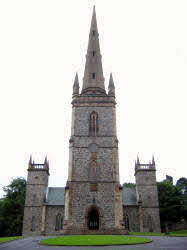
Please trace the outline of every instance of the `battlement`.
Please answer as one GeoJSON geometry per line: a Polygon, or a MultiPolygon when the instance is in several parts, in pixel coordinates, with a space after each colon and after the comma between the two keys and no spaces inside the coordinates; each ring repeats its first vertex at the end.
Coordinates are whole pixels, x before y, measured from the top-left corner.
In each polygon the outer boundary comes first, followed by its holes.
{"type": "Polygon", "coordinates": [[[146,164],[147,163],[140,163],[139,157],[137,157],[137,160],[135,162],[135,175],[137,171],[154,171],[156,170],[155,166],[155,162],[154,157],[152,157],[152,161],[150,161],[150,162],[146,164]]]}
{"type": "Polygon", "coordinates": [[[28,171],[47,171],[49,175],[49,160],[48,162],[47,157],[45,158],[44,163],[35,163],[33,159],[32,161],[32,157],[31,155],[28,165],[28,171]]]}

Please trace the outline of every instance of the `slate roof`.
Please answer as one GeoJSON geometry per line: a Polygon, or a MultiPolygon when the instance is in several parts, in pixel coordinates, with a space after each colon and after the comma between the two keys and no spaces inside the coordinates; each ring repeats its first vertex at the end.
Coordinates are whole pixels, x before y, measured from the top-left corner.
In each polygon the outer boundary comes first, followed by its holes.
{"type": "Polygon", "coordinates": [[[49,205],[64,205],[64,198],[65,188],[63,187],[50,187],[47,189],[46,196],[46,204],[49,205]]]}
{"type": "MultiPolygon", "coordinates": [[[[46,205],[54,206],[61,205],[65,205],[64,201],[64,197],[65,189],[64,187],[50,187],[47,189],[46,196],[46,205]]],[[[122,191],[122,204],[125,206],[132,206],[136,205],[136,200],[137,202],[136,195],[136,191],[134,188],[130,188],[124,187],[122,191]]]]}
{"type": "Polygon", "coordinates": [[[136,195],[136,189],[134,188],[130,188],[124,187],[122,191],[122,204],[125,206],[132,206],[136,205],[136,200],[137,202],[136,195]]]}

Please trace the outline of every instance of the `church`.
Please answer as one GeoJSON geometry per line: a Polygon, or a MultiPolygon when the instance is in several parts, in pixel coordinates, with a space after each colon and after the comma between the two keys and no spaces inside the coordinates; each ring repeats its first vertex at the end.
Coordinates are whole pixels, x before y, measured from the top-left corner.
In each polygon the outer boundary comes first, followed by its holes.
{"type": "Polygon", "coordinates": [[[160,222],[155,163],[154,158],[147,164],[141,164],[138,158],[135,163],[135,172],[136,188],[121,187],[119,180],[119,170],[118,141],[116,129],[116,115],[115,84],[111,73],[108,86],[108,91],[106,91],[103,73],[98,31],[95,8],[94,6],[91,22],[82,88],[80,91],[78,75],[76,74],[73,86],[72,101],[72,110],[71,133],[69,141],[69,152],[68,179],[65,187],[48,187],[49,171],[49,163],[46,157],[44,163],[35,163],[31,157],[29,161],[23,224],[23,235],[49,235],[72,234],[126,234],[130,231],[141,232],[160,232],[160,222]]]}

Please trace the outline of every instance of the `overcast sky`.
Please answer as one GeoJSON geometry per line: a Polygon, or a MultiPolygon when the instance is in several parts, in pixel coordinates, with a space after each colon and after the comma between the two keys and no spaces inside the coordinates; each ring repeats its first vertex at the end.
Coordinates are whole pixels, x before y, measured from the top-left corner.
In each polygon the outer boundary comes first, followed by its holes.
{"type": "Polygon", "coordinates": [[[187,33],[187,1],[177,0],[98,0],[93,1],[83,0],[78,1],[72,0],[38,0],[26,1],[13,0],[5,1],[1,0],[0,5],[0,146],[0,196],[2,196],[2,186],[8,185],[12,178],[21,176],[26,177],[29,157],[31,153],[36,162],[43,162],[47,153],[50,164],[50,186],[64,186],[67,180],[68,166],[68,151],[71,122],[71,107],[72,87],[76,71],[78,72],[81,85],[85,63],[85,57],[93,5],[95,4],[98,24],[99,34],[106,88],[108,88],[109,75],[112,71],[116,89],[118,137],[119,141],[120,177],[121,182],[134,182],[134,161],[138,153],[141,162],[148,162],[155,155],[158,181],[164,179],[166,174],[173,176],[175,180],[183,176],[187,177],[187,33]]]}

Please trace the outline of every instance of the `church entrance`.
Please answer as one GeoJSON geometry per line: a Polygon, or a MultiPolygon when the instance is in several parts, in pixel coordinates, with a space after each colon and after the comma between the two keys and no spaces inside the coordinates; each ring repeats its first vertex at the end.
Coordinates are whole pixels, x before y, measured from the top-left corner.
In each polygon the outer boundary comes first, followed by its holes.
{"type": "Polygon", "coordinates": [[[88,229],[91,230],[99,230],[99,215],[98,211],[94,208],[88,213],[88,229]]]}

